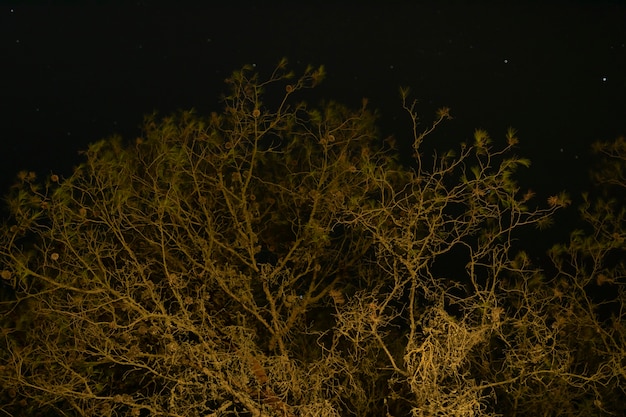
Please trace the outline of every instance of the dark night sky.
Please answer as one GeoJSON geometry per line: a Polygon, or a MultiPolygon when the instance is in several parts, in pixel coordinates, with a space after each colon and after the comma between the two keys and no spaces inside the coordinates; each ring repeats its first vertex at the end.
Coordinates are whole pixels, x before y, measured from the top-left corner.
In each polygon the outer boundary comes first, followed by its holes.
{"type": "Polygon", "coordinates": [[[535,189],[556,192],[564,188],[574,190],[586,180],[589,144],[596,140],[611,140],[626,133],[626,6],[621,2],[587,1],[526,5],[522,2],[492,2],[516,6],[493,6],[483,2],[380,2],[381,6],[343,6],[325,2],[284,2],[290,6],[268,6],[261,3],[234,2],[229,7],[199,6],[183,1],[154,3],[133,1],[68,3],[50,2],[26,6],[22,2],[0,3],[0,63],[1,187],[5,191],[21,169],[68,174],[81,159],[77,152],[92,142],[118,132],[131,140],[136,136],[144,114],[157,110],[165,114],[179,108],[195,108],[202,112],[219,109],[218,95],[225,91],[223,79],[243,64],[254,64],[265,73],[284,55],[297,69],[309,64],[325,64],[329,76],[321,88],[306,98],[312,102],[324,96],[355,105],[365,96],[381,111],[383,129],[401,139],[409,134],[398,96],[398,85],[411,86],[426,125],[438,106],[451,106],[455,119],[441,129],[437,137],[444,149],[469,139],[475,128],[486,128],[496,140],[504,137],[507,126],[517,127],[521,141],[519,153],[534,160],[529,174],[535,189]]]}

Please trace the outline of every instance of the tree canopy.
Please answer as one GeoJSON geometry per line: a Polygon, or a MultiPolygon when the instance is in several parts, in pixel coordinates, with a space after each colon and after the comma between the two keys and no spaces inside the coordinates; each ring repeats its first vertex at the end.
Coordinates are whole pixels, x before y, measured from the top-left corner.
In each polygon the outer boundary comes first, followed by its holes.
{"type": "MultiPolygon", "coordinates": [[[[570,240],[550,250],[551,267],[538,268],[523,249],[534,243],[520,240],[520,230],[550,226],[554,212],[571,204],[568,195],[558,192],[543,203],[515,182],[515,171],[530,165],[528,160],[517,156],[519,141],[512,128],[498,141],[481,129],[455,149],[425,154],[421,148],[430,133],[451,116],[448,108],[438,110],[432,123],[423,127],[407,90],[402,90],[401,102],[414,129],[396,140],[411,140],[414,154],[407,165],[391,141],[381,138],[366,100],[355,110],[330,100],[315,107],[301,98],[324,78],[324,68],[309,68],[296,77],[283,61],[265,78],[246,66],[228,78],[223,112],[204,116],[186,110],[163,118],[146,116],[142,135],[132,142],[115,137],[93,143],[84,153],[85,161],[67,179],[53,174],[40,183],[33,173],[23,172],[6,200],[11,214],[0,229],[0,270],[5,289],[1,305],[0,408],[6,415],[120,416],[393,416],[598,415],[623,414],[626,373],[624,315],[624,207],[611,191],[586,197],[579,213],[589,228],[572,231],[570,240]]],[[[624,190],[624,139],[595,145],[606,162],[596,174],[603,187],[624,190]]]]}

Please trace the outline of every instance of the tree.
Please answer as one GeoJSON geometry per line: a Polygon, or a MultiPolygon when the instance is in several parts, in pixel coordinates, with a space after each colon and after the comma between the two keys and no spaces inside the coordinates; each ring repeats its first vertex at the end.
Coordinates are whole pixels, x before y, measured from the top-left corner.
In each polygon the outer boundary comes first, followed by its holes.
{"type": "Polygon", "coordinates": [[[40,185],[31,173],[22,173],[7,200],[12,216],[1,228],[0,272],[13,293],[2,304],[3,331],[0,376],[5,414],[198,416],[491,415],[533,415],[558,400],[593,398],[586,415],[617,409],[622,405],[605,402],[623,382],[623,340],[560,334],[596,325],[608,332],[604,322],[579,323],[580,318],[590,319],[595,307],[584,288],[571,294],[571,306],[563,310],[562,281],[579,277],[565,274],[563,251],[553,253],[559,268],[556,287],[514,245],[519,228],[548,224],[554,211],[569,204],[565,194],[552,196],[545,208],[535,207],[532,192],[519,189],[512,176],[529,162],[513,154],[519,140],[511,129],[500,147],[484,131],[476,130],[472,143],[462,143],[458,150],[425,155],[421,147],[428,134],[449,117],[449,109],[439,110],[431,127],[421,131],[415,106],[402,89],[402,104],[412,122],[413,164],[400,164],[397,151],[377,135],[375,115],[366,106],[353,110],[331,101],[315,107],[295,98],[323,79],[323,68],[308,68],[297,78],[282,61],[265,80],[248,66],[231,75],[223,113],[202,117],[188,110],[159,120],[155,114],[145,119],[143,135],[130,145],[117,137],[92,144],[85,153],[85,162],[67,179],[53,174],[40,185]],[[603,340],[609,356],[598,355],[591,370],[573,348],[586,341],[594,348],[603,340]]]}

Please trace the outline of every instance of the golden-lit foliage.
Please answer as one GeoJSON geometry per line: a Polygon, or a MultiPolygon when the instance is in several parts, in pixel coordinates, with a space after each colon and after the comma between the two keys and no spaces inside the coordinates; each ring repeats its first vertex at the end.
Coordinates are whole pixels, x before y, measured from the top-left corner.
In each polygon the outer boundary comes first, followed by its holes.
{"type": "Polygon", "coordinates": [[[414,164],[401,165],[397,151],[378,137],[374,117],[366,102],[356,111],[331,101],[317,108],[302,100],[306,89],[316,86],[324,77],[324,68],[308,68],[298,77],[282,62],[265,78],[246,66],[228,78],[223,112],[205,117],[186,111],[160,119],[153,115],[145,118],[143,135],[127,145],[120,137],[95,142],[85,152],[85,162],[67,179],[53,174],[41,186],[33,173],[21,172],[7,202],[12,216],[0,227],[0,277],[11,292],[1,303],[3,331],[0,352],[0,410],[9,415],[119,416],[402,416],[589,415],[621,414],[624,381],[623,268],[607,261],[624,247],[624,214],[611,203],[595,206],[589,202],[580,210],[594,233],[574,232],[569,242],[550,251],[554,271],[540,270],[519,246],[519,229],[550,226],[554,212],[571,204],[565,192],[551,197],[542,209],[531,190],[520,190],[513,175],[530,162],[511,153],[520,142],[512,128],[501,142],[476,129],[471,144],[425,156],[421,146],[431,132],[451,116],[448,108],[439,109],[431,126],[420,131],[415,101],[410,104],[408,88],[402,90],[402,104],[413,124],[414,164]],[[589,293],[591,285],[611,289],[615,297],[598,301],[589,293]],[[600,317],[596,307],[610,303],[612,316],[600,317]]]}

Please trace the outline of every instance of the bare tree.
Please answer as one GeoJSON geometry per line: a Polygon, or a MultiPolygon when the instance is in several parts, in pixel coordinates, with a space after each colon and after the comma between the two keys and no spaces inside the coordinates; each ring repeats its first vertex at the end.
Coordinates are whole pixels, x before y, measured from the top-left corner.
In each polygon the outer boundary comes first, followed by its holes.
{"type": "MultiPolygon", "coordinates": [[[[555,278],[547,278],[514,245],[520,227],[548,225],[554,211],[569,204],[566,194],[552,196],[545,208],[534,207],[532,191],[520,190],[512,175],[529,161],[513,155],[519,139],[510,129],[499,147],[481,130],[456,150],[426,156],[421,147],[428,134],[449,117],[449,109],[439,109],[432,126],[420,130],[415,105],[402,90],[403,105],[413,124],[413,162],[401,164],[398,152],[378,136],[373,113],[364,105],[355,111],[330,101],[317,109],[295,98],[323,79],[323,68],[307,68],[299,78],[288,72],[284,61],[264,80],[247,66],[227,80],[231,93],[224,98],[224,113],[202,117],[187,111],[166,118],[146,117],[143,135],[130,145],[117,138],[96,142],[85,153],[85,162],[67,179],[52,174],[41,186],[32,173],[22,173],[7,201],[13,217],[1,227],[0,268],[4,282],[12,288],[12,296],[2,302],[3,333],[0,372],[2,410],[8,415],[47,413],[82,416],[227,416],[339,416],[350,415],[429,416],[526,415],[592,398],[590,406],[570,405],[571,415],[593,415],[619,409],[616,390],[624,381],[623,330],[599,321],[573,244],[554,251],[555,278]],[[594,360],[588,364],[583,345],[593,350],[594,360]]],[[[624,278],[604,272],[611,285],[624,278]]]]}

